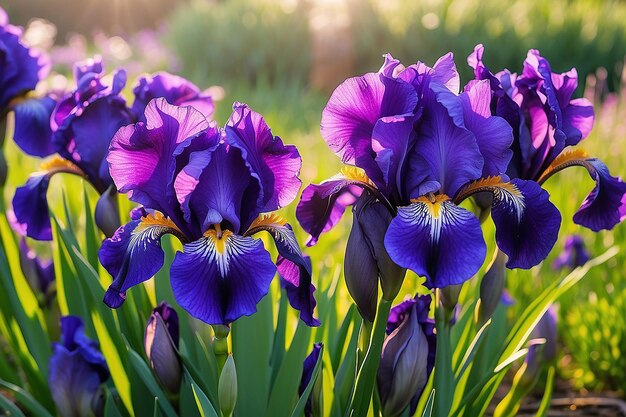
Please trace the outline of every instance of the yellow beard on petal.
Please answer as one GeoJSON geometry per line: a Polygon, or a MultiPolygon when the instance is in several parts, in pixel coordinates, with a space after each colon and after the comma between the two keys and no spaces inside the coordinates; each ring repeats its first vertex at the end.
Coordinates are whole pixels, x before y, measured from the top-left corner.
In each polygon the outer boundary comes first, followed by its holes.
{"type": "Polygon", "coordinates": [[[359,167],[353,166],[344,166],[341,170],[340,175],[347,180],[351,180],[368,184],[373,184],[363,169],[359,167]]]}
{"type": "Polygon", "coordinates": [[[546,179],[556,172],[572,164],[588,158],[589,154],[583,149],[575,149],[571,150],[568,150],[564,152],[557,156],[554,160],[546,169],[541,175],[538,181],[539,183],[543,183],[546,179]]]}
{"type": "Polygon", "coordinates": [[[441,215],[442,203],[451,200],[448,196],[444,194],[437,195],[433,195],[421,196],[415,199],[409,200],[413,203],[421,203],[425,205],[428,209],[432,217],[436,219],[441,215]]]}
{"type": "Polygon", "coordinates": [[[147,215],[142,217],[139,224],[134,230],[139,233],[151,227],[161,227],[171,229],[176,232],[182,234],[182,233],[170,218],[165,217],[161,212],[156,211],[147,215]]]}
{"type": "Polygon", "coordinates": [[[276,213],[265,213],[258,216],[252,223],[249,228],[249,230],[271,226],[283,226],[288,223],[284,218],[276,213]]]}
{"type": "Polygon", "coordinates": [[[84,177],[85,175],[83,171],[77,166],[68,160],[64,159],[57,155],[55,155],[52,159],[45,161],[41,163],[39,172],[47,174],[52,174],[56,173],[61,172],[73,173],[84,177]]]}
{"type": "Polygon", "coordinates": [[[229,230],[225,230],[222,232],[218,233],[218,231],[214,229],[210,229],[204,233],[204,237],[210,239],[214,246],[217,253],[221,255],[225,254],[226,248],[226,243],[228,239],[233,233],[229,230]]]}

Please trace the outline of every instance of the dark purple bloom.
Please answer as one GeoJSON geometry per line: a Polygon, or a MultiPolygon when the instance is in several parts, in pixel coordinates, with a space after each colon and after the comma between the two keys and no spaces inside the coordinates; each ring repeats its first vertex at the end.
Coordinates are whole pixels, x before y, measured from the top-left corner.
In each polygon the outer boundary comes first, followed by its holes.
{"type": "Polygon", "coordinates": [[[182,370],[180,358],[178,353],[179,339],[179,320],[176,311],[170,306],[163,302],[153,309],[146,326],[144,341],[145,351],[151,366],[158,380],[172,393],[178,393],[180,386],[182,375],[182,370]]]}
{"type": "Polygon", "coordinates": [[[37,83],[46,76],[49,66],[48,57],[22,43],[22,28],[10,24],[6,12],[0,6],[0,119],[4,118],[13,105],[13,100],[36,88],[37,83]]]}
{"type": "Polygon", "coordinates": [[[564,268],[568,268],[572,269],[585,264],[590,258],[589,252],[587,250],[584,241],[580,235],[573,234],[566,237],[563,250],[559,256],[553,261],[553,268],[559,270],[564,268]]]}
{"type": "Polygon", "coordinates": [[[538,375],[542,368],[547,364],[556,360],[557,352],[557,311],[554,305],[551,305],[541,318],[531,333],[529,344],[528,353],[525,359],[526,369],[524,376],[526,378],[533,378],[538,375]]]}
{"type": "Polygon", "coordinates": [[[51,139],[52,135],[51,120],[51,116],[57,103],[56,98],[52,95],[36,98],[30,98],[17,102],[13,107],[15,119],[14,141],[24,152],[30,155],[40,157],[46,157],[56,152],[51,139]]]}
{"type": "Polygon", "coordinates": [[[384,343],[377,376],[377,380],[384,416],[394,417],[399,415],[410,405],[410,415],[414,414],[419,399],[434,366],[436,346],[436,336],[434,332],[435,325],[433,320],[428,317],[431,301],[430,295],[423,295],[407,300],[396,306],[391,310],[387,327],[387,338],[384,343]]]}
{"type": "Polygon", "coordinates": [[[137,119],[145,122],[144,111],[149,101],[155,98],[164,97],[169,104],[180,106],[186,106],[190,105],[202,113],[207,119],[211,119],[215,108],[213,99],[207,90],[202,92],[193,83],[181,77],[165,72],[158,72],[152,75],[145,75],[139,78],[138,84],[134,87],[133,91],[135,99],[131,109],[137,119]]]}
{"type": "MultiPolygon", "coordinates": [[[[299,395],[302,395],[309,384],[313,375],[314,369],[320,358],[320,354],[322,351],[323,343],[319,342],[318,343],[314,343],[313,348],[309,355],[305,359],[303,363],[303,371],[298,391],[299,395]]],[[[312,403],[313,391],[307,401],[305,407],[305,417],[310,417],[314,416],[313,411],[313,405],[312,403]]]]}
{"type": "MultiPolygon", "coordinates": [[[[19,223],[25,226],[27,236],[40,240],[51,240],[51,226],[46,195],[50,179],[54,174],[62,172],[78,175],[86,179],[102,195],[113,185],[105,158],[111,139],[118,128],[131,122],[131,116],[123,98],[119,94],[125,83],[125,73],[121,71],[114,72],[111,86],[106,86],[102,83],[103,69],[101,60],[97,58],[76,65],[75,72],[77,88],[57,101],[51,111],[54,94],[40,99],[29,100],[16,109],[16,134],[33,148],[41,150],[41,156],[49,153],[50,147],[58,154],[49,162],[43,164],[40,171],[32,174],[25,185],[17,189],[13,201],[15,215],[19,223]]],[[[97,224],[111,230],[110,225],[105,225],[104,219],[97,224]]],[[[108,194],[102,198],[109,199],[114,196],[108,194]]],[[[99,207],[106,202],[99,202],[99,207]]]]}
{"type": "Polygon", "coordinates": [[[48,381],[52,397],[60,414],[64,416],[86,416],[96,414],[98,409],[102,406],[98,392],[101,384],[109,378],[109,371],[104,357],[100,351],[98,343],[88,338],[84,333],[82,320],[76,316],[66,316],[61,318],[61,341],[53,343],[53,351],[49,363],[49,377],[48,381]]]}
{"type": "MultiPolygon", "coordinates": [[[[369,233],[384,239],[386,254],[400,267],[410,269],[426,278],[426,286],[439,288],[464,282],[477,272],[484,260],[486,248],[478,219],[469,211],[459,206],[462,201],[476,194],[487,192],[494,196],[491,204],[498,246],[508,255],[508,268],[530,268],[545,258],[556,240],[560,221],[558,210],[549,202],[547,193],[532,181],[509,180],[505,173],[512,155],[510,148],[513,138],[511,127],[503,118],[490,115],[491,90],[488,81],[473,82],[459,95],[460,83],[452,55],[443,55],[432,68],[420,62],[406,68],[388,54],[380,71],[347,80],[336,89],[323,112],[321,131],[327,143],[345,162],[357,166],[318,185],[311,185],[305,189],[296,213],[301,225],[311,236],[310,243],[314,243],[322,232],[329,230],[338,220],[347,204],[353,204],[360,195],[368,195],[388,209],[391,218],[386,233],[369,233]]],[[[359,220],[358,227],[367,229],[375,227],[371,222],[364,226],[359,220]]],[[[369,249],[373,259],[380,259],[373,250],[380,242],[369,249]]],[[[367,289],[376,285],[364,284],[367,289]]]]}
{"type": "Polygon", "coordinates": [[[479,44],[467,60],[474,69],[477,80],[488,80],[492,93],[490,107],[492,114],[503,117],[513,128],[515,140],[512,146],[513,154],[507,173],[510,177],[536,181],[541,184],[557,172],[568,167],[578,165],[586,168],[596,185],[574,216],[573,221],[594,231],[612,228],[626,216],[626,186],[620,178],[611,176],[605,164],[578,148],[569,149],[588,136],[593,126],[594,114],[592,104],[585,98],[571,99],[578,84],[576,69],[560,74],[552,72],[549,62],[536,50],[529,50],[521,75],[513,74],[506,70],[493,75],[482,61],[483,47],[479,44]]]}
{"type": "Polygon", "coordinates": [[[177,253],[170,271],[173,292],[178,302],[193,316],[211,324],[229,324],[241,316],[253,314],[259,301],[267,292],[277,269],[261,241],[251,236],[265,230],[273,236],[279,254],[283,278],[297,288],[290,298],[293,308],[302,309],[301,318],[310,325],[319,324],[314,317],[310,266],[304,258],[290,226],[279,215],[267,214],[291,202],[300,188],[299,172],[301,160],[296,148],[274,136],[261,116],[238,102],[225,128],[220,129],[192,106],[180,107],[168,104],[164,98],[151,100],[146,109],[145,121],[121,128],[112,140],[108,158],[111,174],[119,191],[128,194],[130,199],[145,206],[146,214],[119,228],[112,238],[105,240],[99,252],[100,261],[114,279],[105,296],[105,302],[113,309],[121,305],[129,288],[152,277],[163,265],[164,254],[160,246],[160,237],[167,233],[175,235],[184,245],[183,252],[177,253]]]}

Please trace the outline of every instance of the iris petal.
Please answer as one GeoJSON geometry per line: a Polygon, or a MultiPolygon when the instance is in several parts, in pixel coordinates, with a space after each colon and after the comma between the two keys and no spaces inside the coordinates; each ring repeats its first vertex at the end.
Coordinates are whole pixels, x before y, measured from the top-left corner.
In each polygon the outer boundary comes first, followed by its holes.
{"type": "Polygon", "coordinates": [[[250,236],[261,231],[267,231],[272,235],[279,253],[277,265],[283,287],[286,289],[290,305],[300,312],[300,317],[308,326],[317,326],[321,323],[313,315],[316,302],[313,295],[315,288],[311,282],[312,271],[310,259],[303,255],[290,225],[278,215],[270,214],[260,216],[250,227],[244,236],[250,236]]]}
{"type": "Polygon", "coordinates": [[[486,247],[478,219],[470,212],[456,205],[441,195],[433,203],[424,196],[408,206],[399,208],[397,216],[392,220],[385,237],[385,245],[392,260],[401,266],[412,270],[419,275],[425,276],[427,287],[441,288],[449,285],[460,284],[472,277],[480,268],[485,258],[486,247]]]}
{"type": "Polygon", "coordinates": [[[163,267],[164,255],[160,240],[163,235],[169,233],[182,236],[171,220],[157,212],[130,222],[118,228],[114,235],[104,241],[98,253],[99,259],[104,268],[113,276],[113,281],[107,290],[103,301],[111,308],[119,308],[125,300],[125,292],[131,287],[149,279],[163,267]]]}
{"type": "Polygon", "coordinates": [[[40,98],[28,99],[20,102],[13,107],[15,118],[15,122],[14,141],[23,151],[30,155],[40,157],[46,157],[56,152],[52,143],[52,132],[50,124],[50,119],[55,106],[57,102],[52,98],[47,96],[40,98]]]}
{"type": "Polygon", "coordinates": [[[272,263],[269,253],[265,250],[261,241],[233,234],[226,230],[221,237],[217,237],[215,231],[211,229],[203,238],[183,246],[185,251],[177,253],[170,270],[172,288],[176,299],[181,306],[193,316],[209,324],[229,324],[244,315],[250,315],[255,312],[257,303],[267,294],[271,282],[276,272],[276,266],[272,263]]]}

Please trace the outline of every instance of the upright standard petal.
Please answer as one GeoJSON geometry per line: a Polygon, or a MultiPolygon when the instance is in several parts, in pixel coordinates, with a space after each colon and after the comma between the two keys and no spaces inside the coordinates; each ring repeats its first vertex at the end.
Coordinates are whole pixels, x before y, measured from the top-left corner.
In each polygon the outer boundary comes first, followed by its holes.
{"type": "Polygon", "coordinates": [[[164,258],[164,253],[161,247],[160,239],[165,234],[170,233],[182,238],[181,233],[174,223],[159,212],[155,212],[130,222],[120,227],[111,238],[105,239],[98,253],[99,260],[104,267],[113,277],[113,281],[107,290],[104,299],[105,304],[112,308],[119,308],[125,300],[127,290],[133,286],[151,278],[163,266],[164,258]]]}
{"type": "Polygon", "coordinates": [[[419,275],[426,277],[426,287],[439,288],[462,283],[472,277],[480,268],[485,258],[486,247],[478,219],[470,212],[454,204],[443,194],[431,199],[422,196],[408,206],[399,208],[397,216],[392,220],[385,237],[385,245],[392,260],[401,266],[412,270],[419,275]]]}
{"type": "Polygon", "coordinates": [[[387,77],[382,74],[369,73],[361,77],[350,78],[342,83],[333,93],[322,114],[321,133],[331,150],[337,154],[344,163],[358,166],[364,169],[367,174],[378,186],[382,180],[380,170],[374,160],[374,153],[372,147],[372,134],[376,121],[383,117],[413,114],[418,102],[417,94],[411,85],[401,80],[387,77]]]}
{"type": "Polygon", "coordinates": [[[179,207],[173,187],[173,183],[177,167],[174,155],[182,153],[182,148],[189,146],[194,139],[203,140],[209,125],[205,117],[198,111],[190,107],[178,107],[168,104],[164,98],[151,100],[146,109],[146,123],[139,123],[121,128],[112,139],[107,158],[112,178],[120,192],[129,194],[130,199],[145,206],[168,214],[181,227],[185,222],[176,217],[179,211],[179,207]]]}
{"type": "Polygon", "coordinates": [[[233,112],[225,128],[225,141],[230,145],[241,149],[245,160],[250,167],[254,175],[258,176],[263,192],[263,204],[260,209],[261,212],[273,211],[292,202],[300,189],[301,182],[298,177],[302,162],[297,148],[292,145],[284,145],[280,138],[272,134],[271,130],[261,115],[253,111],[246,104],[234,103],[233,112]]]}
{"type": "Polygon", "coordinates": [[[229,231],[223,231],[220,237],[215,229],[210,229],[202,239],[184,245],[184,251],[177,253],[170,270],[171,282],[174,295],[179,304],[193,316],[209,324],[230,324],[241,316],[253,314],[259,301],[267,294],[271,282],[276,272],[276,266],[272,263],[269,253],[264,249],[262,241],[236,235],[229,231]]]}
{"type": "Polygon", "coordinates": [[[24,152],[30,155],[40,157],[45,157],[55,153],[55,149],[52,143],[52,130],[50,124],[50,119],[55,106],[56,102],[50,95],[45,97],[28,99],[19,102],[13,107],[15,118],[14,141],[24,152]]]}
{"type": "Polygon", "coordinates": [[[251,236],[261,231],[266,231],[272,235],[279,255],[276,263],[281,280],[281,284],[286,290],[290,305],[300,312],[300,317],[308,326],[317,326],[321,323],[313,316],[316,303],[314,296],[315,288],[311,282],[312,270],[309,257],[303,255],[292,229],[285,219],[275,214],[264,214],[254,221],[244,236],[251,236]]]}

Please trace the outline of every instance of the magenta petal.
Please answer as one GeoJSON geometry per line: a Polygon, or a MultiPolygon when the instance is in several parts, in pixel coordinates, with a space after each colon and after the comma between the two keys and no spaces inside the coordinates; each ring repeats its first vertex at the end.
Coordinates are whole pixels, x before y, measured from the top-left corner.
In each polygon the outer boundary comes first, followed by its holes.
{"type": "Polygon", "coordinates": [[[276,263],[282,286],[286,291],[289,303],[292,307],[300,312],[300,319],[309,326],[315,327],[321,324],[319,320],[313,315],[316,304],[316,301],[314,297],[315,287],[311,282],[311,269],[310,258],[304,256],[303,261],[294,262],[280,255],[279,255],[276,263]]]}
{"type": "Polygon", "coordinates": [[[382,74],[369,73],[361,77],[350,78],[342,83],[333,93],[322,113],[321,133],[331,150],[337,154],[344,163],[358,166],[364,169],[368,175],[375,183],[379,184],[381,173],[374,160],[372,148],[372,132],[377,120],[384,117],[409,114],[414,112],[418,100],[416,92],[411,85],[401,80],[387,77],[382,74]]]}
{"type": "Polygon", "coordinates": [[[330,179],[318,185],[311,184],[305,188],[302,194],[301,199],[296,209],[296,216],[301,226],[310,235],[306,246],[311,246],[315,244],[321,234],[330,230],[338,223],[347,206],[352,205],[361,194],[363,189],[342,177],[335,179],[330,179]]]}
{"type": "Polygon", "coordinates": [[[462,283],[471,278],[482,266],[487,251],[478,219],[473,214],[449,201],[438,201],[433,204],[424,199],[420,201],[398,209],[398,215],[392,220],[385,237],[385,245],[391,259],[399,265],[412,270],[419,275],[426,277],[426,286],[439,288],[462,283]]]}
{"type": "Polygon", "coordinates": [[[571,101],[568,106],[563,109],[563,129],[566,136],[566,146],[573,146],[589,135],[594,123],[594,113],[593,106],[590,101],[584,98],[580,98],[571,101]]]}
{"type": "Polygon", "coordinates": [[[585,199],[573,218],[574,222],[595,231],[605,230],[609,230],[622,221],[626,216],[626,185],[620,178],[611,176],[607,167],[602,161],[594,158],[590,158],[585,160],[583,164],[587,169],[592,179],[597,182],[594,188],[585,199]]]}
{"type": "Polygon", "coordinates": [[[263,204],[260,208],[260,212],[269,212],[285,206],[292,202],[296,197],[301,185],[301,181],[298,177],[302,162],[297,148],[292,145],[284,145],[280,138],[273,136],[271,130],[261,115],[253,111],[246,104],[234,103],[233,112],[225,128],[226,136],[225,141],[230,145],[241,149],[244,158],[249,165],[254,175],[258,176],[263,192],[263,204]]]}
{"type": "Polygon", "coordinates": [[[276,268],[260,240],[225,233],[220,239],[213,234],[188,244],[184,245],[184,252],[178,252],[171,266],[171,282],[174,295],[178,303],[193,316],[209,324],[230,324],[242,316],[252,314],[256,311],[258,302],[267,294],[271,282],[276,272],[276,268]]]}

